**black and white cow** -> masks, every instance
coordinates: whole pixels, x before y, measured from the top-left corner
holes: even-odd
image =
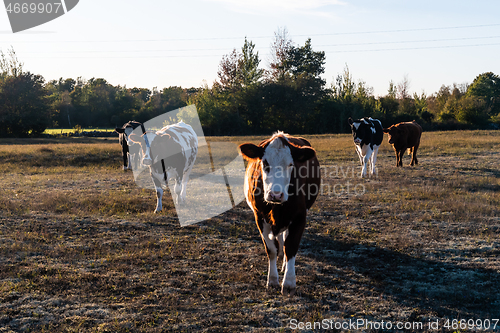
[[[137,168],[136,162],[139,157],[140,150],[140,146],[132,143],[129,144],[128,137],[136,127],[142,126],[140,122],[134,121],[129,121],[120,128],[115,128],[115,130],[119,135],[119,143],[122,148],[123,166],[123,170],[132,169],[132,161]]]
[[[129,142],[137,143],[141,145],[143,155],[142,164],[149,167],[151,176],[156,190],[157,198],[157,205],[154,213],[162,211],[162,197],[163,193],[162,184],[162,179],[166,184],[168,179],[174,178],[175,182],[174,189],[175,195],[174,200],[177,205],[183,205],[186,199],[186,190],[189,177],[195,162],[198,150],[198,138],[191,126],[182,122],[163,127],[161,130],[154,132],[147,131],[140,136],[132,132],[129,136]]]
[[[376,119],[372,119],[371,117],[365,117],[354,121],[350,116],[348,121],[351,128],[356,149],[362,166],[361,177],[365,177],[367,174],[367,165],[370,161],[370,174],[374,176],[377,172],[375,167],[378,150],[383,140],[383,127],[380,121]]]

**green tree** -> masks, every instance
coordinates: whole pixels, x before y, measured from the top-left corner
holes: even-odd
[[[466,93],[466,97],[472,97],[483,100],[484,105],[483,107],[485,112],[480,112],[486,117],[494,117],[500,115],[500,77],[492,72],[487,72],[477,76],[469,87]]]
[[[5,76],[0,82],[0,127],[2,131],[0,135],[5,136],[36,136],[42,133],[48,127],[50,120],[50,105],[47,92],[44,87],[44,81],[43,77],[26,72],[20,72],[16,71],[14,75]]]
[[[265,104],[267,116],[271,118],[270,123],[274,123],[283,124],[281,129],[291,132],[309,132],[313,130],[318,111],[318,104],[326,95],[326,91],[324,88],[325,80],[320,77],[324,72],[325,56],[325,52],[317,52],[312,49],[311,39],[308,39],[303,47],[295,46],[287,47],[286,58],[276,65],[274,69],[278,74],[276,80],[268,82],[265,88]]]
[[[244,87],[248,87],[255,84],[259,83],[262,78],[264,74],[264,70],[259,68],[260,61],[258,53],[254,51],[255,45],[245,37],[245,41],[242,50],[241,55],[238,60],[238,65],[241,78],[241,82]]]
[[[380,106],[380,110],[382,123],[392,123],[398,112],[399,108],[399,103],[397,97],[397,89],[393,81],[390,81],[387,95],[379,98]]]
[[[465,96],[460,100],[459,104],[459,108],[456,114],[456,119],[461,122],[481,126],[485,126],[489,118],[489,109],[487,103],[484,99],[473,96]]]

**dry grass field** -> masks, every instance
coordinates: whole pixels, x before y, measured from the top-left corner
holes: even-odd
[[[335,327],[348,331],[374,332],[386,327],[388,332],[475,331],[479,324],[500,330],[500,275],[500,131],[424,132],[419,153],[419,166],[408,168],[410,158],[405,156],[403,168],[395,168],[395,155],[385,138],[378,157],[378,177],[359,179],[360,168],[350,135],[307,136],[317,151],[322,167],[322,192],[308,216],[308,223],[296,261],[297,295],[285,298],[276,290],[266,290],[267,258],[251,212],[245,202],[221,215],[187,227],[180,227],[170,195],[164,195],[164,212],[152,214],[156,200],[154,191],[136,187],[131,172],[122,172],[118,139],[0,139],[0,332],[285,332],[338,331]],[[248,141],[258,143],[263,137],[218,137],[207,140],[240,143]],[[363,321],[367,326],[353,328],[352,323]]]

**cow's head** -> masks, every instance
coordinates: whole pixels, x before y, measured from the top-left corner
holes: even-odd
[[[356,145],[360,145],[363,140],[370,138],[373,133],[375,133],[375,128],[373,124],[365,118],[357,120],[353,120],[350,116],[348,122],[351,128],[353,136],[354,142]]]
[[[139,122],[133,121],[129,121],[120,128],[115,128],[115,130],[120,136],[120,143],[122,144],[126,143],[130,145],[133,144],[128,142],[128,138],[134,129],[141,125]]]
[[[263,183],[264,200],[270,203],[279,204],[287,201],[289,195],[288,191],[293,169],[296,163],[302,163],[314,157],[316,151],[310,147],[299,147],[288,141],[282,133],[274,136],[269,140],[264,141],[258,146],[251,143],[240,144],[239,148],[242,155],[246,160],[259,162]]]
[[[383,131],[383,132],[388,134],[388,140],[389,144],[396,144],[400,141],[402,136],[404,135],[404,131],[399,128],[398,126],[393,125],[388,128],[384,128]]]
[[[176,149],[177,146],[171,136],[167,133],[160,134],[160,133],[147,132],[142,135],[138,135],[134,133],[129,135],[129,141],[142,145],[141,146],[143,154],[142,164],[146,166],[150,166],[158,162],[162,159],[166,159],[170,156],[177,154],[179,149]]]

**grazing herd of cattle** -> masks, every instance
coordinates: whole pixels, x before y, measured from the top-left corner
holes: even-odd
[[[277,258],[283,256],[282,270],[284,276],[280,291],[285,295],[294,295],[296,287],[295,259],[306,223],[307,212],[316,200],[320,186],[320,167],[315,151],[306,139],[289,135],[279,131],[272,136],[256,145],[250,142],[239,145],[239,152],[248,162],[244,182],[244,193],[248,204],[253,212],[268,258],[268,268],[267,287],[279,287],[279,276],[277,268]],[[186,186],[197,155],[198,143],[196,134],[190,126],[182,122],[167,126],[156,132],[146,131],[143,125],[132,120],[115,131],[119,133],[119,141],[122,147],[124,170],[131,169],[131,165],[141,159],[142,165],[149,167],[151,176],[157,192],[157,204],[155,212],[162,211],[162,180],[175,179],[174,191],[176,204],[183,204],[186,199]],[[378,174],[375,166],[379,147],[383,140],[383,134],[388,133],[390,143],[396,152],[396,166],[402,166],[402,158],[405,150],[412,154],[411,166],[419,163],[416,154],[419,146],[422,129],[415,121],[401,123],[384,128],[379,120],[366,117],[358,120],[348,119],[353,135],[355,147],[362,166],[361,177]],[[140,125],[142,130],[142,136],[132,132]]]

